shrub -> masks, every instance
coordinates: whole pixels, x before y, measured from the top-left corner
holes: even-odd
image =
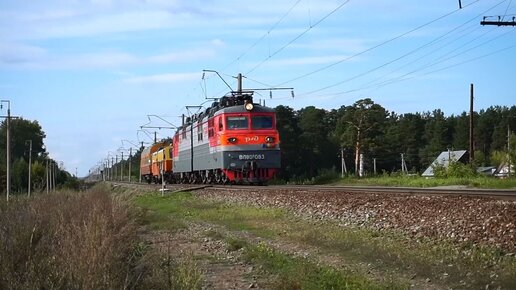
[[[465,178],[474,177],[478,174],[468,165],[464,164],[460,162],[453,161],[446,167],[442,165],[438,164],[432,165],[435,177],[440,178]]]
[[[340,179],[340,173],[337,173],[335,170],[323,169],[319,175],[314,178],[313,184],[325,184],[329,183],[334,182]]]
[[[137,244],[136,225],[127,205],[109,196],[106,191],[97,189],[83,194],[67,192],[41,196],[31,199],[19,198],[0,204],[1,233],[0,238],[0,289],[103,289],[126,288],[137,283],[132,277],[137,277],[135,264],[138,257],[133,253]]]

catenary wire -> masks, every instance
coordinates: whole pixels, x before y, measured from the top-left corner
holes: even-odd
[[[277,27],[291,12],[299,3],[302,0],[297,0],[283,16],[269,29],[258,39],[242,53],[222,69],[223,70],[227,69],[230,66],[238,61],[248,53],[252,49],[257,45]]]
[[[304,93],[308,95],[312,94],[338,86],[342,84],[356,79],[362,77],[375,71],[386,66],[398,61],[412,54],[433,43],[440,39],[470,22],[474,21],[476,19],[487,12],[495,8],[504,2],[505,0],[498,3],[488,9],[480,14],[472,18],[465,23],[455,28],[431,41],[404,54],[394,59],[364,72],[343,80],[306,93]]]
[[[451,59],[480,46],[496,39],[504,35],[497,36],[474,47],[458,53],[448,58],[443,58],[476,40],[484,36],[490,32],[488,31],[470,41],[462,45],[457,48],[442,55],[435,60],[426,63],[416,69],[397,77],[392,78],[378,83],[378,80],[386,76],[383,76],[367,84],[365,84],[359,88],[344,91],[331,94],[332,95],[336,95],[345,94],[358,91],[365,90],[371,88],[377,88],[382,87],[385,85],[397,82],[399,80],[404,80],[405,76],[409,75],[436,65]],[[419,60],[429,55],[425,55],[417,59]]]
[[[355,54],[317,69],[288,80],[276,85],[281,86],[286,84],[309,76],[320,72],[328,69],[342,63],[350,60],[364,54],[394,41],[414,32],[431,24],[449,16],[457,12],[462,9],[456,9],[439,17],[421,25],[414,28],[410,30],[378,44]],[[470,3],[463,7],[464,8],[473,5],[481,0],[477,0]],[[501,2],[505,2],[505,0]]]
[[[510,0],[507,7],[506,8],[506,9],[503,16],[502,16],[501,20],[503,21],[505,17],[507,14],[509,8],[510,8],[512,1],[513,0]]]
[[[386,81],[369,87],[351,90],[339,92],[330,95],[341,95],[350,93],[365,89],[373,88],[375,90],[382,87],[395,83],[408,80],[413,79],[418,76],[424,76],[442,71],[448,69],[461,65],[475,61],[516,47],[516,44],[514,44],[498,50],[485,54],[468,59],[454,64],[443,67],[419,75],[415,75],[409,76],[419,70],[415,70],[411,72],[405,74],[397,78]],[[432,65],[422,68],[422,70],[426,69],[437,64],[432,64]],[[442,63],[443,61],[439,62]]]
[[[254,71],[270,59],[290,45],[296,41],[312,29],[314,28],[340,9],[345,5],[350,2],[350,0],[346,0],[330,12],[316,22],[284,45],[275,51],[259,63],[246,73],[246,75],[248,75]]]

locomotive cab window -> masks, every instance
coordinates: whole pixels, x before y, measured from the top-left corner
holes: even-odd
[[[223,127],[222,118],[218,118],[217,121],[219,125],[219,131],[222,131],[223,129]]]
[[[247,129],[248,127],[248,118],[245,116],[228,116],[226,120],[227,129]]]
[[[273,127],[273,120],[272,116],[253,116],[252,119],[252,129],[272,129]]]

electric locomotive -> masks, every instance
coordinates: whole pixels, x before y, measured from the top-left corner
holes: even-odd
[[[279,136],[276,126],[276,115],[273,109],[254,103],[252,98],[253,92],[239,90],[223,97],[202,112],[189,117],[183,116],[183,121],[173,137],[170,147],[162,143],[146,148],[142,153],[141,169],[143,177],[149,182],[159,182],[163,179],[170,183],[231,183],[262,184],[274,177],[280,169],[280,143]]]

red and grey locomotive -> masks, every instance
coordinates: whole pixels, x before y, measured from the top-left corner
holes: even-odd
[[[269,180],[274,177],[280,168],[280,144],[279,136],[276,126],[276,115],[274,110],[253,102],[252,91],[245,91],[239,90],[221,98],[204,111],[189,117],[183,118],[183,124],[178,129],[173,137],[171,146],[154,146],[155,152],[151,152],[152,148],[142,155],[142,166],[157,163],[152,173],[156,180],[164,178],[169,182],[192,183],[237,183],[260,184]],[[167,157],[171,159],[173,166],[167,166]],[[154,154],[158,158],[148,158]],[[172,168],[167,171],[163,168]],[[171,154],[166,154],[168,149]]]

